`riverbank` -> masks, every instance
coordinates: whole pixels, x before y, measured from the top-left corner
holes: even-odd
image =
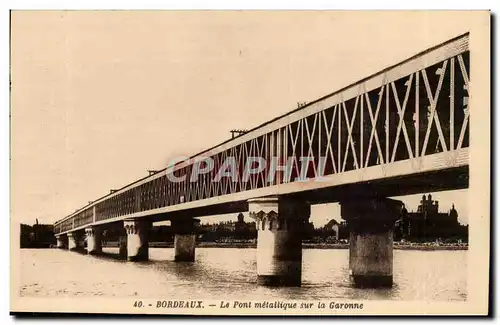
[[[468,246],[465,244],[446,244],[424,243],[407,243],[403,244],[399,243],[395,243],[393,248],[397,250],[423,250],[427,251],[444,250],[468,250]],[[250,242],[198,242],[195,246],[206,248],[255,248],[257,247],[256,243]],[[302,246],[305,249],[349,249],[349,243],[303,243]],[[157,242],[151,242],[148,247],[157,248],[173,248],[173,243]],[[118,247],[118,242],[109,242],[102,246],[107,247]]]

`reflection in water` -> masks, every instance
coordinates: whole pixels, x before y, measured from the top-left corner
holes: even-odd
[[[98,259],[109,260],[109,259],[125,261],[127,260],[127,256],[123,256],[116,252],[103,251],[101,254],[93,256]]]
[[[106,248],[103,256],[94,256],[54,249],[21,249],[22,268],[20,272],[21,285],[20,292],[21,296],[69,296],[114,296],[118,297],[135,296],[147,298],[182,299],[199,299],[254,300],[271,299],[282,300],[305,299],[310,300],[323,299],[434,300],[466,300],[467,251],[394,251],[394,287],[389,289],[357,289],[350,285],[348,274],[348,250],[337,249],[304,249],[303,254],[302,287],[273,288],[256,285],[256,249],[208,248],[196,248],[196,262],[174,262],[173,249],[150,248],[150,262],[128,262],[118,255],[118,248]]]

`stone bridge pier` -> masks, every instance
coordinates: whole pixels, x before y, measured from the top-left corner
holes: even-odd
[[[67,243],[67,236],[63,235],[57,235],[56,238],[57,245],[56,246],[57,248],[62,249],[66,247]]]
[[[400,216],[403,205],[401,201],[384,198],[380,198],[366,199],[362,199],[340,202],[342,218],[347,221],[350,233],[349,262],[349,271],[350,279],[356,287],[391,287],[393,283],[393,228],[396,221]]]
[[[102,231],[100,227],[95,226],[91,227],[86,227],[85,232],[87,240],[87,250],[88,254],[101,254],[102,252]]]
[[[173,228],[175,233],[174,242],[174,260],[177,262],[193,262],[195,259],[196,231],[197,224],[199,223],[199,220],[191,218],[183,218],[185,219],[171,220],[172,229]]]
[[[257,238],[257,280],[258,284],[270,286],[301,286],[302,246],[302,234],[310,215],[310,205],[305,202],[298,202],[276,197],[261,198],[252,199],[248,201],[250,217],[256,220],[256,224],[258,233]]]
[[[82,238],[82,234],[76,231],[72,232],[70,232],[67,234],[68,242],[68,250],[71,251],[75,251],[80,249],[83,247]]]
[[[130,261],[147,261],[149,258],[149,246],[148,242],[149,238],[149,233],[152,226],[152,222],[145,220],[140,220],[137,219],[133,220],[124,220],[124,226],[127,236],[126,240],[127,242],[127,259]],[[120,251],[122,254],[122,243],[120,243]]]

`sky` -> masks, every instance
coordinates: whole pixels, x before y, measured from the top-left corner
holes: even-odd
[[[11,46],[11,218],[21,223],[53,223],[95,199],[147,175],[147,170],[164,168],[172,157],[190,155],[229,139],[229,129],[249,129],[295,108],[298,102],[309,102],[437,44],[466,32],[469,28],[460,13],[447,13],[447,23],[443,23],[444,12],[414,12],[401,15],[396,12],[367,13],[363,12],[205,12],[54,11],[14,11],[12,15]],[[468,223],[467,190],[433,193],[445,212],[454,203],[462,223]],[[338,204],[313,206],[311,220],[317,226],[340,216]],[[421,194],[402,198],[410,211],[417,208]],[[224,217],[235,220],[235,215]]]

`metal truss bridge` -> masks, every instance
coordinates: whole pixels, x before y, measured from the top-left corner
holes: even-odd
[[[411,194],[429,190],[448,190],[468,187],[469,144],[469,34],[464,34],[427,50],[282,116],[276,118],[177,164],[138,180],[88,204],[55,224],[55,234],[61,234],[83,229],[89,226],[111,223],[133,218],[147,218],[156,221],[187,215],[193,217],[248,210],[248,199],[276,195],[307,200],[312,203],[336,202],[346,195],[359,195],[370,192],[383,196]],[[233,157],[238,167],[243,168],[251,157],[261,157],[269,161],[274,157],[281,163],[291,161],[292,167],[288,178],[282,170],[269,182],[269,167],[246,179],[225,177],[214,183],[217,169],[199,176],[196,182],[191,182],[189,176],[182,182],[172,182],[168,176],[191,175],[196,160],[202,157],[210,157],[216,167],[221,166],[229,157]],[[308,180],[296,180],[303,167],[301,157],[310,157],[309,166],[305,169]],[[323,181],[315,181],[320,166]]]

